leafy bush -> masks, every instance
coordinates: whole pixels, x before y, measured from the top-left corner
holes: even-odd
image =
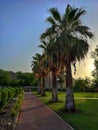
[[[86,92],[95,91],[94,86],[93,87],[91,81],[87,76],[85,79],[81,78],[76,79],[73,87],[73,90],[79,92]]]
[[[23,100],[23,93],[22,90],[18,97],[16,102],[10,113],[11,116],[14,117],[16,116],[19,111],[21,104]]]
[[[13,93],[13,97],[17,96],[16,95],[16,89],[12,87],[9,87],[9,88],[12,92]]]
[[[0,105],[0,112],[2,112],[3,108],[7,105],[8,95],[8,91],[6,90],[1,90],[2,95]]]
[[[98,78],[94,79],[93,78],[92,85],[93,86],[94,86],[95,91],[98,91]]]
[[[18,87],[14,88],[16,89],[15,92],[16,92],[16,96],[19,95],[20,91],[21,93],[22,88]]]
[[[8,102],[12,100],[14,96],[13,93],[13,91],[8,88],[6,89],[5,89],[8,93],[8,99],[7,100]]]
[[[17,97],[22,90],[22,88],[14,87],[16,88],[7,87],[9,88],[4,88],[0,90],[0,113],[1,113],[8,103],[12,100],[13,100],[14,97]]]

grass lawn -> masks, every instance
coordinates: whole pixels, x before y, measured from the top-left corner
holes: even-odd
[[[46,92],[46,97],[39,97],[40,99],[54,111],[68,123],[76,130],[98,130],[98,99],[79,99],[79,97],[92,98],[98,98],[98,93],[94,93],[76,92],[74,93],[75,97],[75,102],[77,111],[78,110],[79,110],[81,111],[74,114],[70,114],[62,112],[62,111],[60,110],[64,108],[65,98],[65,92],[59,92],[59,101],[61,102],[56,103],[52,103],[50,102],[51,98],[51,94],[50,92]],[[38,92],[32,92],[38,96],[40,96],[36,93]]]

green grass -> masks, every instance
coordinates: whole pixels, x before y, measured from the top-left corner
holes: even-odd
[[[81,111],[74,114],[71,114],[65,113],[61,111],[60,110],[64,108],[65,98],[65,92],[59,92],[59,99],[61,102],[56,103],[52,103],[50,102],[51,98],[51,94],[50,92],[46,92],[46,97],[41,97],[36,93],[38,92],[32,92],[35,94],[47,105],[60,116],[76,130],[98,130],[98,99],[97,100],[89,99],[91,100],[85,99],[75,99],[76,109]],[[98,93],[91,93],[87,92],[89,93],[83,92],[76,92],[74,93],[75,97],[75,98],[80,97],[87,97],[96,98],[96,97],[98,98]]]

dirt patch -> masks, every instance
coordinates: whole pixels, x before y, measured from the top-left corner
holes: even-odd
[[[15,101],[11,101],[7,106],[2,112],[1,114],[0,112],[0,130],[13,130],[14,129],[15,119],[15,118],[10,115],[10,112],[13,107],[15,103]]]

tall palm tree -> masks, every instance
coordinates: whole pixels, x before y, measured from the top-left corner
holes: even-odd
[[[49,71],[53,72],[52,73],[52,102],[57,102],[58,100],[57,86],[56,79],[56,75],[58,71],[58,65],[57,67],[58,62],[57,55],[56,56],[55,46],[53,46],[53,42],[51,38],[50,40],[46,42],[44,41],[43,40],[41,45],[38,46],[41,47],[43,50],[44,48],[45,60],[48,61],[48,67]]]
[[[42,94],[40,95],[45,96],[45,89],[46,85],[45,87],[46,78],[49,72],[48,65],[48,59],[47,61],[45,53],[43,53],[40,61],[40,67],[42,79]]]
[[[53,8],[49,9],[49,11],[51,14],[52,15],[48,17],[47,20],[51,25],[46,31],[46,32],[41,35],[41,39],[48,39],[49,36],[54,38],[55,40],[56,38],[55,46],[57,47],[57,51],[58,55],[64,64],[64,65],[66,69],[66,95],[65,110],[68,111],[75,111],[75,107],[73,91],[73,87],[72,74],[71,65],[73,65],[76,72],[76,66],[75,66],[77,61],[79,61],[85,57],[89,49],[88,38],[92,39],[94,36],[92,32],[90,32],[90,28],[82,24],[81,17],[83,15],[87,12],[81,8],[74,8],[68,4],[63,15],[60,15],[59,10],[58,12],[57,8]]]
[[[37,53],[32,57],[33,59],[31,63],[32,70],[34,74],[38,80],[39,81],[38,88],[38,92],[40,95],[41,91],[41,81],[40,83],[41,76],[40,71],[40,67],[39,63],[41,55]]]
[[[38,93],[41,93],[41,96],[45,96],[45,72],[42,65],[43,61],[42,63],[43,57],[43,55],[36,53],[34,57],[33,55],[33,60],[31,65],[32,69],[32,72],[33,70],[36,76],[39,80],[39,84],[40,83],[38,87]]]

